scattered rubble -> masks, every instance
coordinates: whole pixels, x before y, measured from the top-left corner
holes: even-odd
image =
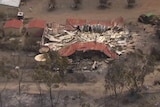
[[[97,71],[103,66],[102,63],[108,64],[111,60],[115,59],[118,56],[128,52],[129,51],[134,50],[133,47],[134,41],[132,41],[132,37],[139,35],[137,32],[131,32],[123,23],[119,24],[115,20],[113,24],[110,23],[112,22],[105,22],[105,26],[103,21],[103,23],[94,23],[90,21],[90,22],[91,23],[87,24],[86,20],[78,20],[81,21],[77,25],[75,20],[73,20],[67,25],[67,30],[65,26],[53,23],[47,24],[47,26],[44,30],[41,41],[41,48],[39,51],[40,53],[47,52],[50,50],[59,52],[61,56],[70,56],[76,52],[80,51],[86,54],[87,51],[99,51],[110,58],[99,61],[96,59],[87,57],[82,59],[78,55],[79,59],[78,57],[79,60],[73,59],[71,65],[73,65],[74,67],[71,66],[70,70],[74,71],[78,71],[89,72]],[[42,57],[38,55],[34,58],[38,61],[45,61],[44,58],[39,58]],[[90,53],[90,56],[94,56],[94,55]],[[73,25],[70,25],[72,21]],[[72,27],[69,31],[68,27],[69,28]]]
[[[92,66],[92,70],[93,70],[97,69],[98,65],[97,67],[97,61],[94,61],[93,65]]]
[[[103,25],[98,24],[96,25],[91,25],[77,26],[74,31],[69,31],[65,30],[61,25],[61,30],[59,25],[58,27],[60,28],[56,28],[52,26],[47,26],[44,31],[42,38],[42,46],[48,46],[51,50],[55,51],[59,51],[61,49],[65,47],[73,44],[78,42],[81,43],[94,42],[98,43],[102,43],[109,47],[109,48],[113,50],[119,55],[120,55],[125,52],[126,47],[128,43],[128,42],[132,36],[133,35],[139,35],[134,32],[133,34],[126,28],[123,26],[119,26],[117,25],[113,27],[109,28]],[[118,47],[121,47],[121,50],[118,50]],[[59,29],[55,31],[55,29]],[[51,23],[50,25],[52,25]]]

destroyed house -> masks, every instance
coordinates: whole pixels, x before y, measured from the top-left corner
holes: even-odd
[[[122,27],[124,25],[124,21],[123,17],[120,17],[115,19],[109,20],[92,20],[78,19],[67,19],[66,22],[66,30],[72,31],[76,29],[77,25],[78,26],[85,31],[91,31],[88,29],[92,29],[93,32],[93,29],[103,28],[103,27],[107,29],[108,28],[117,27],[115,26],[120,27]]]
[[[45,30],[47,31],[45,32],[44,32],[42,37],[41,46],[46,46],[51,50],[55,51],[59,51],[60,55],[63,56],[71,57],[80,53],[84,53],[87,57],[87,54],[91,52],[91,54],[94,53],[100,54],[102,56],[104,55],[109,57],[113,59],[117,58],[121,53],[125,52],[125,50],[119,51],[117,51],[118,48],[116,47],[123,47],[127,46],[127,40],[129,33],[127,29],[124,29],[124,19],[121,17],[111,20],[87,20],[89,21],[84,20],[74,19],[67,20],[65,28],[65,29],[61,31],[63,32],[51,33],[56,28],[49,27],[47,26]],[[88,26],[92,27],[90,28],[96,28],[96,30],[94,29],[90,32],[88,29]],[[83,30],[82,31],[80,27],[80,31],[74,27],[79,26],[83,28]],[[109,28],[109,29],[106,28],[110,27]],[[105,31],[104,29],[105,27]],[[77,35],[78,33],[78,37]]]

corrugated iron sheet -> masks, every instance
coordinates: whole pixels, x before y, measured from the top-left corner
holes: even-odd
[[[97,20],[91,20],[86,22],[88,23],[86,24],[93,25],[99,24],[99,21]]]
[[[99,21],[99,24],[107,27],[113,27],[113,25],[111,21]]]
[[[78,42],[73,44],[72,44],[69,46],[63,48],[59,50],[60,55],[63,56],[69,56],[73,54],[77,51],[81,51],[94,50],[102,52],[109,57],[113,58],[114,59],[118,56],[116,54],[111,52],[106,45],[102,43],[90,42],[84,43]]]
[[[110,20],[106,20],[102,21],[98,20],[92,20],[78,19],[67,19],[66,22],[66,30],[74,30],[75,29],[74,26],[78,26],[76,25],[82,26],[86,24],[92,25],[96,25],[99,24],[103,25],[107,27],[122,26],[124,25],[124,18],[122,17],[118,17],[118,18]]]
[[[33,20],[28,23],[28,28],[45,28],[46,24],[46,21],[42,20]]]
[[[18,29],[22,27],[23,26],[23,22],[20,20],[14,20],[16,19],[7,21],[6,22],[4,26],[4,28],[18,28]]]

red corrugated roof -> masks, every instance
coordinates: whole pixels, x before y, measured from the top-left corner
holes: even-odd
[[[99,24],[102,25],[103,25],[107,27],[112,27],[114,25],[110,22],[112,21],[99,21]]]
[[[85,43],[78,42],[73,44],[72,44],[69,46],[63,48],[59,50],[60,55],[63,56],[69,56],[73,54],[77,51],[81,51],[94,50],[102,52],[107,55],[107,56],[115,59],[117,56],[116,54],[111,52],[105,44],[93,42],[89,42]]]
[[[99,24],[99,21],[97,20],[91,20],[86,22],[88,23],[86,24],[94,25]]]
[[[7,21],[6,22],[4,26],[4,28],[21,28],[23,26],[23,22],[21,20],[17,20],[16,19]]]
[[[42,20],[33,20],[28,23],[28,28],[45,28],[46,26],[46,21]]]
[[[86,19],[67,19],[66,22],[72,25],[80,25],[80,26],[85,24],[86,23]]]
[[[119,25],[119,26],[123,26],[124,22],[124,21],[123,17],[118,17],[118,18],[111,20],[106,20],[102,21],[96,20],[92,20],[78,19],[67,19],[66,22],[66,30],[72,30],[76,29],[72,26],[78,25],[82,26],[86,24],[94,25],[99,24],[103,25],[109,27],[107,26],[111,27]]]

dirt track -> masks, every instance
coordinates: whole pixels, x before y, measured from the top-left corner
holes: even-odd
[[[125,2],[128,0],[116,0],[112,1],[112,5],[111,8],[102,10],[100,10],[97,8],[98,4],[98,0],[83,0],[80,10],[71,10],[70,6],[72,2],[72,0],[57,0],[57,2],[56,9],[51,12],[49,12],[47,11],[48,1],[50,0],[41,0],[41,2],[40,2],[36,0],[31,0],[33,1],[28,1],[26,5],[21,6],[21,10],[24,11],[26,17],[32,17],[38,19],[42,19],[53,22],[64,23],[67,17],[68,18],[74,18],[93,19],[108,19],[115,18],[121,16],[122,16],[126,19],[131,20],[136,20],[139,15],[143,13],[146,13],[151,12],[157,14],[159,14],[160,13],[159,9],[160,11],[159,5],[160,7],[160,0],[154,0],[154,3],[153,0],[137,0],[137,5],[135,8],[131,9],[127,9],[126,7],[127,3]],[[32,12],[29,12],[29,8],[32,7]]]

